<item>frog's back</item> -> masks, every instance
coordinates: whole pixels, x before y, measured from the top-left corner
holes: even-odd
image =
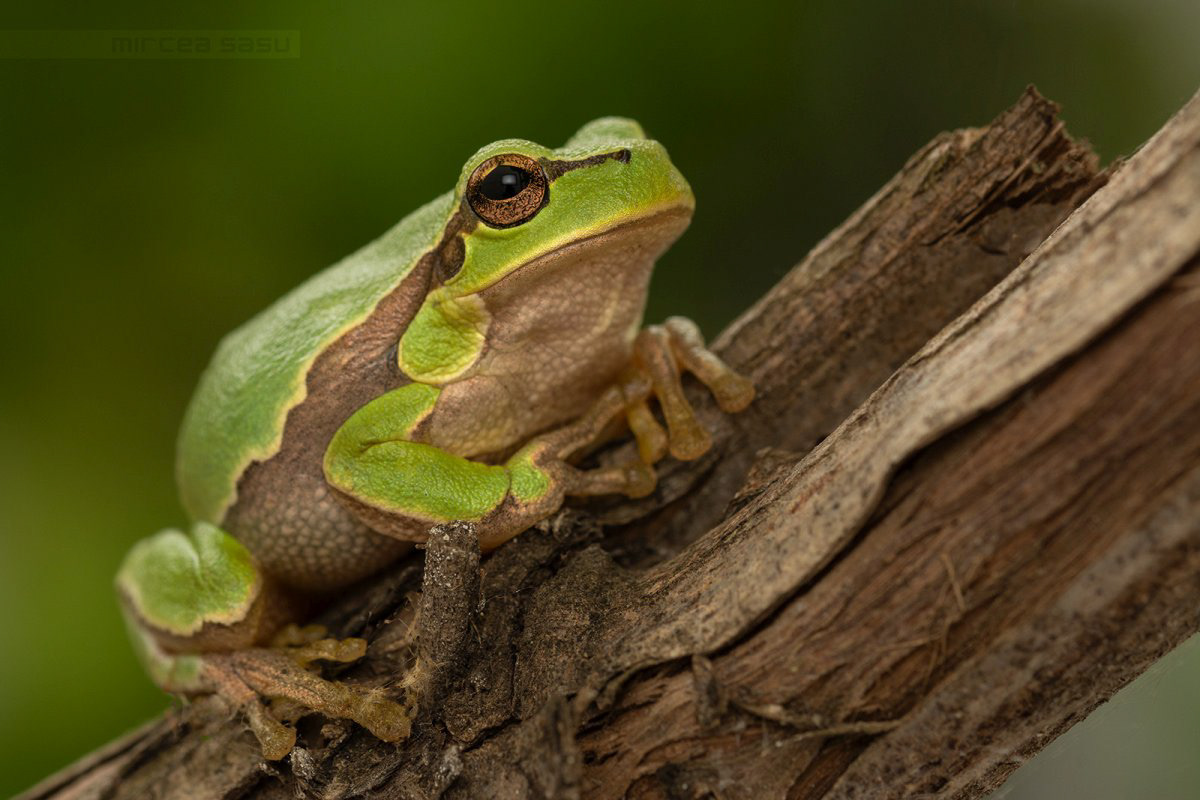
[[[375,242],[305,282],[223,340],[200,381],[184,419],[178,444],[177,475],[183,502],[191,517],[219,524],[236,500],[238,479],[252,463],[269,461],[279,453],[289,412],[313,401],[306,380],[318,357],[329,352],[337,341],[361,328],[387,298],[400,292],[406,277],[411,279],[419,261],[435,244],[452,211],[452,196],[449,192],[409,215]]]

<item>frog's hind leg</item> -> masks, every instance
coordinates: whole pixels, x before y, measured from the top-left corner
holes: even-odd
[[[325,680],[307,669],[315,661],[353,662],[364,655],[367,643],[363,639],[327,640],[319,629],[284,625],[299,609],[289,594],[260,573],[246,548],[217,527],[199,522],[188,535],[176,530],[164,531],[133,546],[117,576],[117,589],[135,648],[152,679],[164,690],[184,694],[215,693],[243,712],[269,760],[281,758],[294,746],[295,732],[280,721],[265,704],[263,699],[284,698],[328,716],[355,720],[383,740],[398,741],[408,734],[409,716],[404,708],[376,691]]]

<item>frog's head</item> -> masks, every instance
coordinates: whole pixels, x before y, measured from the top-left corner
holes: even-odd
[[[612,255],[617,250],[632,267],[648,258],[650,263],[683,232],[695,207],[692,191],[659,142],[647,138],[637,122],[612,116],[587,123],[562,148],[550,149],[526,140],[502,140],[484,147],[467,161],[455,189],[456,227],[461,233],[462,248],[445,262],[437,281],[456,297],[476,293],[500,282],[537,283],[538,275],[557,265],[581,262],[580,257],[562,258],[565,251],[587,250],[590,256]]]
[[[528,401],[541,413],[530,430],[561,421],[566,412],[587,401],[569,393],[599,391],[625,365],[642,318],[651,270],[656,259],[685,230],[694,209],[693,193],[660,144],[645,137],[637,122],[607,117],[585,125],[562,149],[551,149],[523,140],[501,140],[482,149],[465,164],[435,256],[430,292],[400,341],[397,360],[402,371],[415,380],[443,387],[485,373],[490,379],[537,376],[541,392]]]

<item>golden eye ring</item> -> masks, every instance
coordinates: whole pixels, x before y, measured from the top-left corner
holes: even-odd
[[[485,224],[494,228],[510,228],[530,221],[549,201],[549,182],[539,162],[522,154],[511,153],[494,156],[481,163],[472,173],[467,182],[465,195],[470,207]]]

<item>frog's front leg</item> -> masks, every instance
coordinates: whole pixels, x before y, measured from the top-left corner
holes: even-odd
[[[566,461],[571,455],[593,443],[626,406],[622,393],[614,386],[578,421],[533,439],[503,464],[493,465],[467,459],[413,439],[423,421],[431,415],[441,390],[415,382],[380,396],[354,413],[335,434],[325,454],[324,468],[327,481],[354,513],[373,529],[405,540],[424,541],[431,526],[453,520],[475,522],[483,549],[492,549],[557,510],[566,496],[652,490],[654,483],[652,470],[640,462],[626,467],[581,471]]]
[[[559,509],[566,496],[613,494],[641,497],[654,490],[656,478],[652,465],[668,452],[682,460],[697,458],[710,448],[711,439],[683,395],[681,371],[691,371],[712,391],[722,409],[731,413],[742,409],[753,399],[753,386],[707,350],[694,323],[674,317],[661,326],[651,326],[638,334],[630,367],[623,379],[603,393],[577,421],[533,438],[501,466],[472,461],[417,440],[422,424],[434,413],[440,389],[415,382],[378,397],[354,413],[335,434],[325,454],[325,478],[353,512],[375,530],[406,540],[423,541],[432,525],[455,520],[476,522],[482,549],[492,549]],[[640,458],[630,463],[583,471],[571,465],[570,458],[599,442],[614,420],[624,417],[637,439]],[[647,401],[656,397],[666,423],[666,430],[658,423]]]
[[[153,680],[166,691],[183,694],[217,693],[244,714],[269,760],[280,759],[292,750],[296,733],[280,721],[264,703],[264,699],[282,698],[331,717],[352,719],[387,741],[398,741],[408,736],[409,715],[405,708],[377,692],[322,679],[307,669],[315,661],[353,662],[364,655],[367,643],[363,639],[326,640],[318,629],[284,625],[299,609],[292,597],[260,573],[245,546],[215,526],[197,522],[190,534],[168,529],[133,546],[117,576],[117,589],[136,652]]]

